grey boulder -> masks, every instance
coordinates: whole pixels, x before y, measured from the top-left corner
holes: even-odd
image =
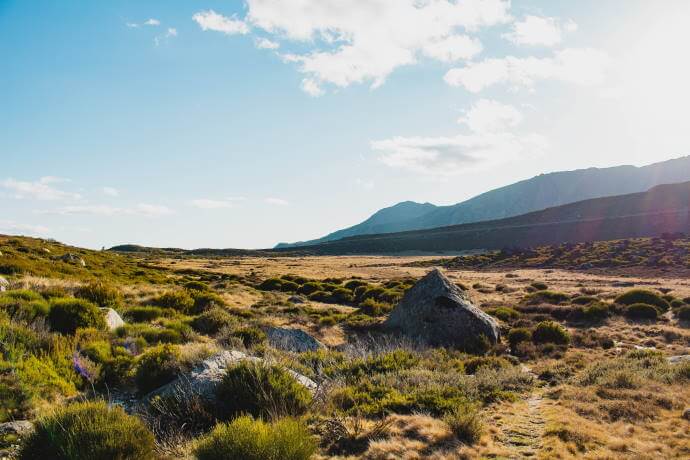
[[[105,321],[107,326],[108,330],[113,331],[126,324],[121,317],[114,309],[110,308],[101,308],[101,310],[104,314]]]
[[[323,344],[311,335],[300,329],[293,329],[272,327],[267,330],[267,337],[270,345],[278,349],[299,353],[309,351],[315,351],[326,347]]]
[[[387,329],[397,331],[409,337],[433,345],[460,348],[471,348],[482,341],[482,335],[491,345],[500,341],[500,333],[497,322],[490,316],[472,304],[464,292],[438,270],[434,269],[407,291],[400,303],[391,313],[384,325]]]

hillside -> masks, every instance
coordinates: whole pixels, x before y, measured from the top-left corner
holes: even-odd
[[[425,229],[505,218],[588,199],[647,191],[657,185],[690,181],[690,155],[642,167],[622,166],[606,168],[593,168],[544,174],[484,193],[468,200],[451,206],[438,206],[406,202],[381,210],[362,223],[330,234],[320,239],[288,245],[283,243],[277,247],[316,244],[351,236]]]
[[[586,200],[505,219],[407,232],[353,237],[312,246],[309,250],[322,254],[343,254],[384,253],[408,251],[456,251],[474,249],[498,249],[506,247],[525,247],[566,242],[580,242],[638,237],[656,236],[666,233],[686,232],[689,228],[688,209],[690,202],[690,181],[678,184],[656,186],[646,192]]]

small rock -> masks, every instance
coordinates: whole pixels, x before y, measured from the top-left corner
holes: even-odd
[[[0,278],[0,292],[2,292],[6,291],[9,287],[9,283],[5,278],[1,277]]]
[[[267,335],[270,345],[279,349],[299,353],[309,351],[315,351],[326,347],[322,343],[306,332],[300,329],[292,329],[272,327],[267,330]]]
[[[113,331],[120,327],[125,325],[124,321],[121,317],[114,309],[110,308],[101,308],[101,311],[104,312],[105,321],[107,326],[110,331]]]
[[[74,254],[71,253],[67,253],[60,257],[60,260],[64,261],[65,262],[86,267],[86,264],[84,260],[80,257]]]
[[[25,420],[20,421],[15,421],[3,423],[0,423],[0,435],[7,435],[12,434],[20,437],[25,436],[33,431],[34,427],[33,423]]]
[[[690,355],[678,355],[676,356],[672,356],[667,358],[668,362],[671,364],[677,364],[686,361],[690,361]]]
[[[46,254],[50,254],[51,253],[50,249],[46,248],[43,248],[43,252],[48,253]]]

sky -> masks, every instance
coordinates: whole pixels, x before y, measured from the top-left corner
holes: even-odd
[[[49,2],[30,0],[0,0],[0,233],[39,236],[95,249],[128,243],[165,247],[270,247],[279,242],[312,239],[362,221],[377,210],[404,200],[450,205],[494,188],[552,171],[631,164],[642,165],[690,154],[688,120],[690,68],[687,46],[690,41],[690,1],[584,0],[573,1],[437,0],[129,0]]]

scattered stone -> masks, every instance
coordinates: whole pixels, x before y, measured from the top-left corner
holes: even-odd
[[[196,394],[201,399],[209,403],[213,403],[216,397],[216,390],[218,385],[222,380],[228,368],[242,361],[262,362],[262,358],[252,357],[235,350],[229,351],[225,350],[211,357],[204,361],[190,373],[182,376],[170,383],[148,394],[143,400],[150,402],[154,398],[178,397],[184,394],[186,398]],[[288,369],[289,373],[300,383],[312,391],[316,390],[317,386],[315,382],[304,376]]]
[[[44,248],[42,249],[44,253],[51,254],[51,253],[50,249],[46,248]]]
[[[475,345],[483,335],[491,344],[496,344],[501,336],[497,322],[490,316],[472,304],[465,294],[452,282],[437,269],[434,269],[412,287],[406,294],[385,323],[386,328],[397,330],[410,337],[419,339],[433,345],[450,346],[465,348]]]
[[[0,292],[2,292],[6,291],[9,287],[9,281],[2,277],[0,277]]]
[[[32,432],[35,426],[30,421],[22,420],[20,421],[15,421],[3,423],[0,423],[0,435],[6,435],[11,434],[19,436],[24,436]]]
[[[292,296],[288,298],[288,301],[294,304],[301,304],[305,303],[305,301],[302,297],[298,296]]]
[[[292,329],[272,327],[267,330],[267,335],[270,345],[279,349],[299,353],[309,351],[315,351],[326,347],[315,338],[306,332],[300,329]]]
[[[125,325],[124,321],[118,313],[114,309],[110,308],[101,308],[101,311],[104,312],[105,321],[107,326],[110,331],[113,331],[120,327]]]
[[[86,263],[85,262],[82,258],[77,255],[71,253],[67,253],[60,257],[60,259],[64,262],[69,263],[82,266],[82,267],[86,267]]]
[[[667,358],[668,362],[671,364],[678,364],[686,361],[690,361],[690,355],[678,355],[676,356],[672,356]]]

